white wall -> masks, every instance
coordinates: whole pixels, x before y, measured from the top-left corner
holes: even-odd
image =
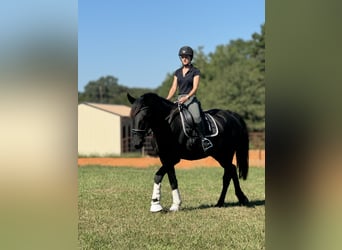
[[[120,155],[121,151],[121,137],[120,116],[89,106],[85,104],[79,104],[78,107],[78,153],[81,155],[96,155],[100,156],[107,155]]]

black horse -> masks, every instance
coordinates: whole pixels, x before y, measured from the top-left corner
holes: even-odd
[[[218,135],[210,138],[214,146],[204,153],[202,146],[189,148],[189,140],[193,140],[193,138],[186,136],[183,129],[180,114],[176,104],[165,99],[153,93],[146,93],[137,99],[127,94],[128,99],[132,105],[131,112],[131,116],[133,120],[133,143],[136,148],[142,148],[145,136],[149,130],[152,130],[157,146],[160,159],[162,165],[155,175],[150,212],[157,212],[163,209],[160,204],[161,192],[161,183],[165,174],[168,174],[169,180],[172,190],[173,203],[169,211],[177,211],[180,207],[181,201],[174,166],[182,159],[192,160],[204,158],[210,156],[217,160],[224,169],[223,182],[222,190],[216,206],[221,207],[223,206],[228,187],[231,179],[233,179],[236,195],[241,205],[248,205],[249,201],[241,189],[237,172],[237,168],[239,169],[239,177],[246,180],[249,166],[248,163],[249,141],[247,126],[242,118],[236,113],[230,111],[215,109],[207,111],[215,120],[218,128]],[[233,163],[233,157],[236,152],[237,167]],[[200,139],[198,143],[200,146]]]

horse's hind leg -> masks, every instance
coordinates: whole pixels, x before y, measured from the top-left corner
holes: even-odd
[[[222,207],[224,204],[224,202],[228,188],[229,184],[230,184],[231,176],[230,172],[228,168],[224,167],[223,184],[221,194],[219,199],[216,205],[214,206],[218,207]]]
[[[234,186],[235,190],[235,193],[241,205],[246,205],[250,204],[248,199],[242,191],[240,185],[237,173],[236,166],[232,164],[228,164],[230,165],[221,165],[224,167],[223,184],[223,185],[220,197],[216,205],[214,206],[218,207],[222,207],[224,204],[224,202],[226,195],[231,179],[233,179]]]
[[[164,176],[166,172],[166,169],[163,165],[157,172],[155,175],[154,180],[154,182],[152,196],[150,211],[153,212],[158,212],[162,210],[164,208],[160,205],[161,195],[161,183]]]
[[[249,201],[245,194],[242,191],[240,185],[239,178],[238,178],[236,166],[232,164],[232,177],[234,185],[235,191],[235,193],[238,199],[240,204],[243,205],[248,205],[249,203]]]

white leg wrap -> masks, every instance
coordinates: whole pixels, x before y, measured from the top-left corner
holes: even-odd
[[[170,211],[178,211],[180,209],[181,201],[180,194],[178,189],[174,189],[176,190],[172,190],[172,195],[173,201],[172,205],[170,209]]]
[[[152,197],[151,205],[150,210],[152,212],[158,212],[162,210],[163,209],[161,205],[160,206],[161,194],[161,183],[158,184],[154,183]]]

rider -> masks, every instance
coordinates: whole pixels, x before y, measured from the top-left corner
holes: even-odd
[[[182,63],[182,67],[176,70],[174,74],[173,82],[166,99],[170,100],[173,96],[178,88],[178,102],[186,105],[193,117],[197,130],[202,141],[202,146],[204,151],[206,151],[213,146],[212,142],[209,139],[205,138],[205,131],[204,124],[201,117],[201,109],[200,104],[198,100],[195,95],[199,85],[200,77],[200,70],[192,65],[191,62],[193,58],[193,49],[188,46],[184,46],[180,48],[180,49],[178,54]]]

